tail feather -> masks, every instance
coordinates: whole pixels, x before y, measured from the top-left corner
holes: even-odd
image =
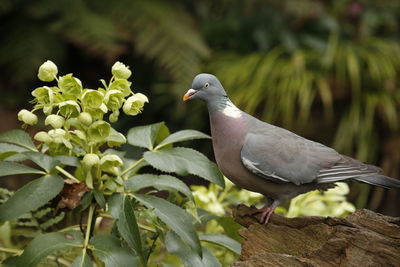
[[[353,179],[353,180],[369,184],[386,188],[393,188],[400,189],[400,180],[396,179],[386,176],[379,174],[375,174],[377,175],[372,175],[354,178]]]

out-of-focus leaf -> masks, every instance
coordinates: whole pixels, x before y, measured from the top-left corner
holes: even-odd
[[[203,234],[199,235],[199,237],[201,241],[203,241],[210,242],[224,247],[239,255],[241,254],[241,244],[235,240],[222,234]]]
[[[0,161],[0,176],[4,176],[22,174],[45,174],[43,171],[32,168],[25,165],[13,162],[4,161]]]
[[[121,235],[130,247],[135,251],[137,255],[141,258],[142,264],[146,263],[147,259],[143,250],[142,245],[141,238],[133,207],[132,206],[132,201],[129,196],[125,195],[124,194],[122,206],[119,215],[117,223],[118,230]]]
[[[196,130],[184,130],[173,133],[162,141],[157,147],[157,149],[161,148],[167,145],[174,143],[179,142],[196,139],[202,139],[206,138],[210,139],[211,138],[210,136]]]
[[[217,222],[223,227],[224,231],[225,234],[231,238],[239,242],[240,242],[244,239],[239,235],[238,231],[243,228],[241,225],[234,221],[235,220],[231,217],[221,217],[217,219]]]
[[[150,125],[140,126],[132,128],[128,131],[127,138],[128,143],[135,146],[146,148],[150,150],[154,149],[153,148],[161,127],[165,125],[163,121],[159,123],[151,124]]]
[[[143,175],[138,175],[133,177],[129,179],[125,182],[125,189],[129,191],[136,192],[144,188],[149,187],[153,187],[159,190],[175,190],[183,193],[189,198],[193,201],[193,197],[191,191],[185,183],[175,177],[168,175],[141,174]]]
[[[106,207],[106,201],[104,196],[102,192],[97,189],[94,189],[93,191],[94,197],[96,201],[102,209],[105,209]]]
[[[52,169],[57,165],[59,164],[59,161],[48,155],[38,152],[31,151],[23,152],[23,154],[27,156],[27,157],[39,166],[48,172]]]
[[[138,259],[129,248],[122,245],[120,240],[116,236],[109,234],[97,234],[91,238],[89,244],[94,247],[93,252],[101,261],[103,261],[106,267],[126,267],[139,266]]]
[[[65,165],[70,166],[76,167],[79,166],[79,159],[77,157],[67,156],[59,155],[61,156],[58,156],[52,157],[56,160],[60,162]]]
[[[175,232],[200,256],[202,252],[200,242],[197,234],[193,224],[194,218],[181,208],[163,199],[153,196],[149,195],[137,194],[132,195],[140,202],[148,208],[151,209],[153,208],[156,215],[167,225]]]
[[[25,131],[21,130],[13,130],[0,134],[0,142],[10,143],[18,145],[26,148],[33,151],[37,151],[37,150],[30,136]]]
[[[218,261],[206,248],[202,247],[202,252],[203,256],[202,258],[186,244],[180,239],[178,235],[171,231],[167,233],[166,240],[166,246],[168,252],[177,256],[182,260],[184,266],[189,267],[218,267],[222,265]]]
[[[21,161],[25,159],[27,157],[21,156],[20,152],[30,151],[28,149],[17,145],[6,143],[0,143],[0,160],[4,160],[6,159],[12,161]]]
[[[43,234],[36,237],[26,246],[23,252],[20,256],[15,257],[4,263],[5,266],[16,266],[33,267],[40,263],[43,258],[56,251],[63,249],[69,249],[75,247],[81,247],[83,242],[80,231],[72,231],[60,232],[56,232]]]
[[[4,204],[0,205],[0,222],[16,218],[21,215],[32,210],[36,209],[45,204],[59,194],[59,193],[63,187],[64,182],[62,178],[58,176],[45,176],[34,180],[25,185],[13,194]]]
[[[144,153],[144,159],[156,169],[167,172],[174,172],[180,175],[194,174],[220,186],[224,188],[224,180],[222,175],[215,163],[211,162],[208,158],[198,151],[192,149],[180,147],[176,147],[171,149],[164,149],[156,151],[148,151]]]
[[[122,193],[113,193],[108,199],[108,208],[111,215],[114,219],[118,219],[120,215],[121,209],[123,203],[124,197]]]
[[[92,260],[91,262],[90,256],[85,253],[83,261],[82,260],[82,255],[79,255],[78,258],[77,256],[73,262],[72,261],[71,267],[92,267],[93,265]]]

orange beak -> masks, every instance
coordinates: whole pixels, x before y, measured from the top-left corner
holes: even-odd
[[[190,97],[197,93],[197,90],[191,89],[189,89],[183,97],[183,101],[186,101],[190,99]]]

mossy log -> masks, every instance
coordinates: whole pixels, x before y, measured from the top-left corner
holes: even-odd
[[[267,225],[263,225],[258,222],[260,214],[255,213],[255,208],[241,205],[234,210],[234,219],[244,227],[239,233],[244,239],[240,260],[232,266],[239,267],[272,266],[276,267],[319,266],[355,266],[360,267],[375,266],[400,266],[400,218],[385,216],[365,209],[359,210],[345,218],[317,217],[307,217],[287,218],[274,214]]]

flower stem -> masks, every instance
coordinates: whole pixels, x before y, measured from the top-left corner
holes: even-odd
[[[81,264],[82,266],[85,258],[86,250],[87,249],[91,233],[91,229],[93,217],[95,206],[94,204],[91,204],[89,209],[87,225],[86,229],[85,238],[83,246],[82,255],[82,260]]]
[[[144,160],[143,156],[142,158],[138,160],[134,163],[131,165],[121,173],[121,176],[123,176],[131,170],[137,166],[144,161]]]
[[[66,171],[62,168],[58,166],[55,166],[57,167],[55,168],[67,177],[77,182],[78,183],[80,183],[80,181],[75,177],[73,175]]]

